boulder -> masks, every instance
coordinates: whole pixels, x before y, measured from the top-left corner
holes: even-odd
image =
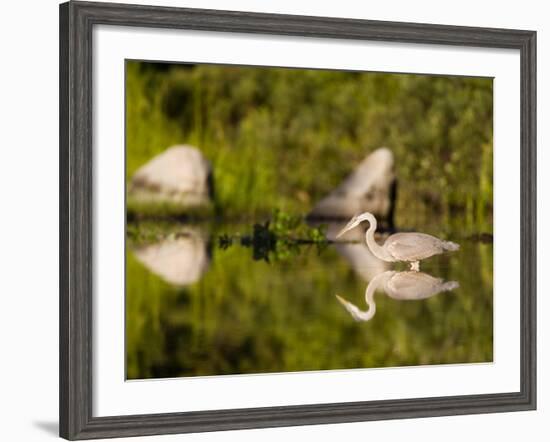
[[[186,145],[177,145],[169,148],[155,157],[139,169],[134,175],[129,186],[129,195],[135,199],[148,202],[168,202],[179,203],[183,205],[201,205],[209,202],[212,191],[212,169],[210,163],[197,148]]]
[[[388,221],[392,225],[393,211],[395,199],[395,185],[394,158],[392,152],[386,148],[379,148],[366,157],[355,169],[350,175],[346,177],[340,185],[315,205],[308,217],[312,218],[335,219],[348,219],[355,215],[366,211],[370,212],[379,219]]]

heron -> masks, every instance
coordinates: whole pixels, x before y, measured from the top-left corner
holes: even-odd
[[[391,271],[386,271],[378,275],[370,281],[365,291],[365,299],[368,307],[368,311],[363,311],[350,302],[338,295],[335,296],[356,321],[361,321],[366,322],[373,318],[376,312],[376,305],[374,301],[374,295],[377,289],[382,289],[390,297],[397,300],[419,300],[429,298],[442,292],[454,290],[459,287],[459,283],[455,281],[444,281],[444,280],[419,271],[407,271],[403,272]]]
[[[375,241],[374,234],[377,228],[377,222],[375,216],[368,212],[354,216],[342,230],[337,234],[336,238],[359,225],[362,221],[368,221],[370,225],[365,235],[367,245],[373,254],[378,258],[384,261],[391,262],[397,262],[402,261],[410,263],[410,269],[414,271],[419,271],[419,262],[424,259],[450,251],[457,251],[460,246],[454,242],[442,240],[428,234],[413,232],[396,233],[388,237],[384,244],[380,245]]]

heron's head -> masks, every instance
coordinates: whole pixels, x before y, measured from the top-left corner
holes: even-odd
[[[335,295],[338,300],[352,316],[354,319],[359,320],[360,314],[360,310],[353,304],[340,296],[336,294],[337,295]]]
[[[358,226],[362,221],[367,220],[371,221],[371,217],[373,220],[374,218],[371,213],[366,212],[361,214],[353,216],[349,222],[347,223],[345,227],[341,229],[339,233],[335,237],[338,238],[348,231]]]

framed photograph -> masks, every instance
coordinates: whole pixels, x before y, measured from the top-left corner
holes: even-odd
[[[536,408],[536,33],[531,31],[157,7],[73,1],[60,5],[60,436],[71,440],[528,410]]]

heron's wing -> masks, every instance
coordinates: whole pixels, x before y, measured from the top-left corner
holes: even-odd
[[[384,246],[389,253],[396,259],[402,261],[414,261],[421,260],[442,252],[442,241],[430,235],[419,233],[398,233],[390,236],[385,242]]]

